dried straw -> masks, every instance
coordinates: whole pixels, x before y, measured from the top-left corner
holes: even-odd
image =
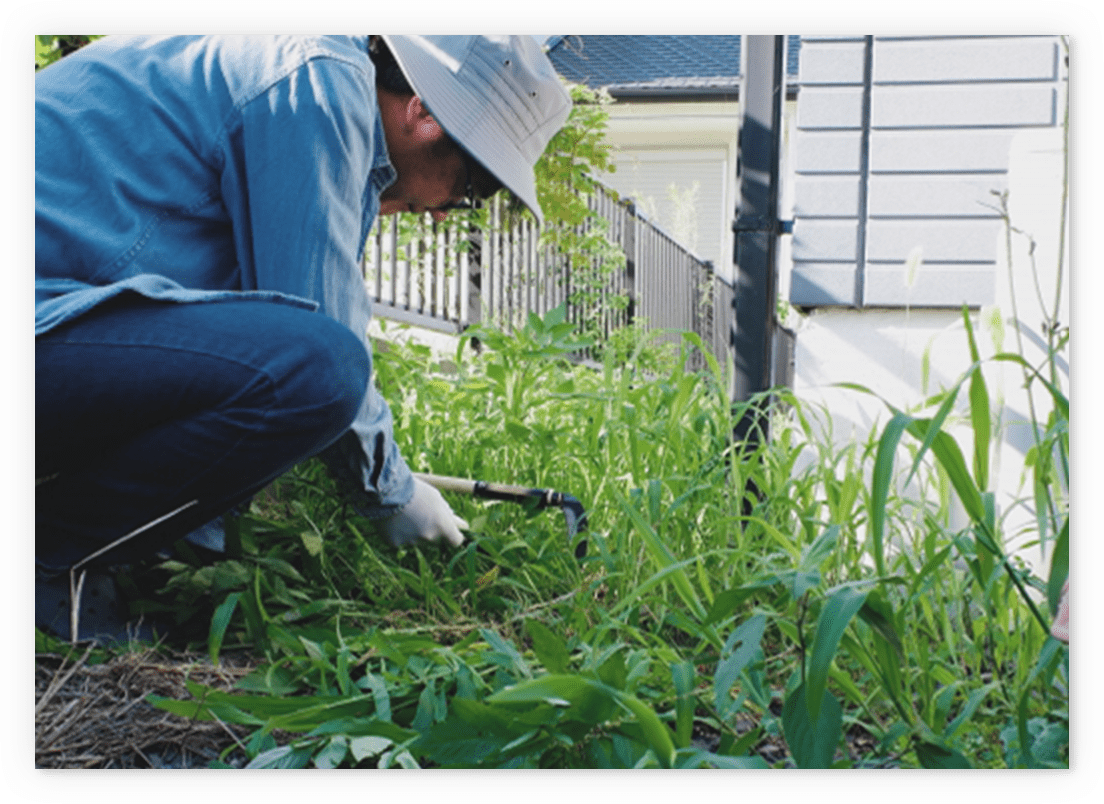
[[[36,768],[124,768],[205,767],[226,748],[240,742],[246,733],[243,729],[218,722],[188,720],[153,707],[144,699],[148,693],[179,699],[189,699],[185,679],[227,691],[252,668],[222,661],[216,668],[199,655],[168,657],[149,649],[119,655],[102,664],[88,665],[91,648],[73,663],[53,654],[36,655],[35,758]]]

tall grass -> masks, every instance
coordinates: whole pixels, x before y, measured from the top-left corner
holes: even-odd
[[[597,371],[566,359],[580,344],[555,310],[514,335],[481,330],[482,353],[463,347],[448,361],[419,346],[391,346],[378,356],[379,382],[394,408],[396,435],[414,469],[571,492],[588,508],[590,552],[577,561],[560,514],[459,496],[449,500],[473,528],[462,550],[381,548],[370,523],[344,507],[318,466],[308,463],[283,479],[237,521],[241,555],[207,570],[176,564],[169,590],[194,605],[212,655],[244,645],[267,658],[239,696],[194,688],[195,701],[157,701],[178,714],[252,724],[257,729],[247,749],[254,766],[637,767],[1062,766],[1067,760],[1067,649],[1046,634],[1047,617],[1024,590],[1043,586],[1000,553],[1001,536],[981,491],[966,506],[977,517],[964,532],[952,531],[945,500],[903,497],[892,476],[907,471],[925,488],[969,494],[980,470],[938,432],[939,418],[900,414],[864,442],[831,448],[820,434],[826,415],[784,392],[777,393],[771,442],[748,448],[731,437],[744,408],[729,403],[722,367],[698,374],[684,370],[686,354],[702,344],[685,335],[680,359],[655,360],[656,343],[644,342],[624,365],[611,358]],[[981,406],[980,393],[966,376],[959,385]],[[766,749],[785,740],[784,760]]]

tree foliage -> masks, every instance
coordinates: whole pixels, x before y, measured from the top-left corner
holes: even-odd
[[[61,58],[102,37],[102,35],[35,35],[35,67],[36,71],[50,65]]]

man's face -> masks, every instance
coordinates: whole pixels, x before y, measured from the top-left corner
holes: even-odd
[[[399,177],[381,196],[380,215],[390,215],[405,212],[420,213],[429,212],[435,221],[443,221],[453,206],[465,202],[467,198],[467,171],[463,157],[457,148],[444,153],[427,149],[423,154],[392,154],[392,163]]]
[[[381,195],[380,215],[389,215],[405,212],[422,213],[428,211],[437,222],[445,219],[450,208],[466,201],[469,184],[468,166],[461,150],[452,141],[416,97],[400,102],[393,96],[380,92],[381,108],[389,155],[398,179]]]

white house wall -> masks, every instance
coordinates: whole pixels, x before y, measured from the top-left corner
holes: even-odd
[[[656,212],[655,224],[672,235],[682,226],[676,209],[669,199],[669,187],[673,186],[679,195],[685,196],[698,180],[696,212],[696,256],[712,262],[719,275],[730,281],[733,275],[731,222],[736,195],[736,146],[739,124],[739,105],[734,102],[638,102],[620,101],[611,105],[607,139],[615,147],[614,160],[618,170],[603,177],[604,181],[624,196],[634,197],[644,210]]]

